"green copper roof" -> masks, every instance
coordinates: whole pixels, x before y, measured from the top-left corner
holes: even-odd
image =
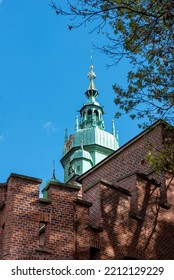
[[[92,158],[89,152],[88,152],[83,149],[78,149],[80,150],[76,150],[70,158],[70,161],[73,161],[75,159],[85,159],[90,161],[93,162],[92,159]]]
[[[85,93],[87,99],[83,106],[80,110],[80,122],[76,116],[75,128],[75,132],[68,137],[67,129],[65,135],[65,141],[63,155],[61,162],[64,168],[64,178],[65,182],[69,181],[74,174],[82,174],[88,170],[93,166],[102,160],[118,148],[118,140],[116,136],[114,121],[112,123],[112,132],[110,133],[104,130],[104,126],[103,113],[104,115],[103,107],[95,100],[98,96],[98,91],[94,83],[96,76],[93,70],[94,67],[91,64],[88,76],[90,82],[88,87]],[[83,148],[81,143],[83,142]]]
[[[48,199],[48,194],[46,190],[45,192],[45,188],[51,183],[58,182],[61,182],[59,180],[52,178],[48,179],[43,185],[42,189],[43,197],[44,199]]]
[[[45,188],[52,182],[54,183],[55,182],[61,182],[55,178],[52,178],[48,179],[43,185],[42,190],[43,192]]]
[[[43,198],[47,199],[48,198],[47,191],[45,191],[45,189],[50,183],[59,182],[60,182],[60,181],[56,179],[55,174],[55,170],[53,167],[52,176],[52,177],[45,182],[42,187]]]
[[[115,137],[110,133],[100,129],[100,128],[96,126],[96,127],[81,129],[80,129],[74,133],[74,137],[72,138],[72,142],[71,147],[78,147],[80,143],[81,140],[83,140],[83,145],[90,145],[95,144],[106,147],[110,149],[115,150],[118,148],[118,144]]]

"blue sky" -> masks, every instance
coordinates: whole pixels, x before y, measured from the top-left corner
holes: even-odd
[[[94,33],[90,34],[88,27],[69,31],[67,27],[68,18],[57,16],[48,4],[50,0],[0,0],[0,182],[5,182],[11,172],[40,178],[44,181],[50,178],[52,174],[52,163],[55,159],[56,167],[56,178],[63,182],[63,170],[60,162],[64,140],[65,129],[68,128],[69,135],[74,133],[75,119],[86,98],[84,94],[88,86],[87,74],[89,70],[90,60],[90,53],[93,43],[101,46],[105,40],[100,34]],[[97,50],[93,50],[93,60],[94,70],[97,76],[95,83],[99,93],[98,102],[103,106],[106,113],[104,117],[106,130],[110,132],[116,107],[113,101],[115,96],[112,88],[114,81],[126,87],[126,75],[130,67],[127,61],[123,61],[116,67],[106,68],[106,64],[110,62],[108,58]],[[116,128],[119,132],[120,146],[125,143],[140,132],[135,121],[130,120],[127,115],[115,121]]]

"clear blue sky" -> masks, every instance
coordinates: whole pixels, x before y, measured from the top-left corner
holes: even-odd
[[[87,74],[89,70],[90,60],[90,52],[93,42],[101,46],[105,39],[99,34],[89,34],[89,28],[84,28],[69,31],[67,27],[68,22],[67,18],[57,16],[48,4],[50,0],[0,0],[0,182],[5,182],[11,172],[40,178],[44,181],[51,177],[53,159],[56,163],[56,177],[63,182],[63,170],[60,162],[64,140],[65,129],[68,128],[69,135],[74,132],[75,118],[86,99],[84,94],[88,86]],[[106,65],[110,60],[103,54],[94,49],[93,56],[94,69],[97,76],[95,83],[99,93],[98,102],[103,106],[106,113],[104,117],[106,130],[111,132],[111,126],[116,107],[113,101],[115,95],[111,87],[116,82],[126,86],[126,75],[129,68],[128,62],[124,61],[117,66],[107,70]],[[119,132],[120,146],[140,132],[136,123],[126,116],[114,121],[116,128]]]

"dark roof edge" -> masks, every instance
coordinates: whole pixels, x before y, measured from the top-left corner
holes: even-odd
[[[88,201],[86,201],[82,199],[79,199],[79,198],[75,200],[75,203],[78,204],[88,207],[91,207],[92,205],[92,203]]]
[[[20,174],[12,173],[11,173],[8,178],[7,180],[7,184],[8,182],[10,179],[10,178],[15,177],[16,178],[30,181],[41,184],[42,183],[42,179],[37,178],[33,177]]]
[[[7,183],[0,183],[0,188],[3,187],[7,187]]]
[[[82,183],[82,179],[87,176],[87,175],[91,173],[98,168],[105,162],[106,162],[111,159],[117,154],[119,153],[130,145],[137,141],[140,138],[151,131],[152,130],[159,125],[163,125],[171,127],[173,127],[172,125],[168,123],[161,119],[160,119],[153,124],[144,130],[136,136],[134,137],[118,149],[115,151],[110,155],[101,161],[96,165],[81,175],[76,179],[78,183],[79,182]]]
[[[85,193],[90,189],[92,188],[99,183],[105,184],[104,185],[114,189],[123,193],[128,196],[131,196],[131,192],[129,190],[125,189],[118,185],[113,184],[113,183],[101,178],[102,179],[100,179],[96,181],[85,189],[84,192]]]
[[[59,182],[50,181],[52,182],[47,183],[49,184],[44,188],[44,191],[47,191],[50,187],[51,186],[56,186],[63,187],[67,189],[73,189],[79,191],[80,190],[80,186],[73,185],[71,184],[72,185],[68,184]]]

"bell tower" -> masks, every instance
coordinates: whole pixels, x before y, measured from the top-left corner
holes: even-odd
[[[99,94],[94,82],[96,75],[94,71],[94,67],[91,62],[89,74],[88,72],[89,85],[85,93],[85,95],[87,98],[86,102],[80,110],[80,124],[78,117],[76,117],[75,128],[75,133],[68,136],[67,128],[65,134],[65,140],[63,152],[63,156],[61,160],[61,163],[64,169],[64,180],[66,184],[74,175],[80,175],[87,171],[113,152],[119,147],[118,140],[118,135],[115,135],[115,126],[113,121],[112,124],[112,132],[110,133],[105,131],[103,116],[104,113],[103,108],[96,100]]]

